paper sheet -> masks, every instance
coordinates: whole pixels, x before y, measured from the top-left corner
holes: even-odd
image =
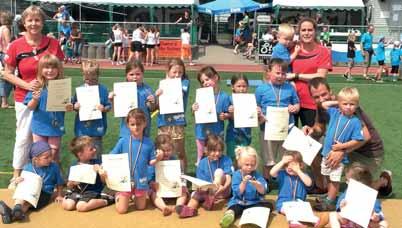
[[[66,79],[53,80],[49,80],[48,83],[48,93],[46,111],[66,111],[66,105],[71,102],[71,78],[64,78]]]
[[[161,80],[159,84],[159,88],[163,90],[162,94],[159,97],[159,104],[160,114],[182,113],[184,112],[183,99],[182,85],[181,80],[180,78],[177,78],[173,79],[169,79]]]
[[[310,166],[315,157],[319,151],[321,149],[322,145],[311,137],[312,136],[304,135],[304,134],[299,128],[295,127],[293,127],[288,135],[285,140],[282,146],[287,150],[294,151],[299,151],[301,154],[303,158],[304,163],[305,163]]]
[[[234,124],[235,128],[256,127],[258,127],[258,117],[256,99],[254,94],[238,94],[234,93],[233,95],[232,93],[234,112]]]
[[[242,215],[239,222],[239,226],[241,226],[247,224],[253,224],[258,226],[259,227],[264,228],[267,226],[268,220],[269,219],[270,209],[265,207],[252,207],[243,211]]]
[[[128,156],[127,152],[122,154],[102,154],[102,165],[107,174],[106,183],[109,188],[116,191],[123,191],[121,192],[131,191],[131,182],[129,164]]]
[[[357,181],[350,179],[348,185],[346,192],[345,200],[346,204],[341,210],[340,215],[345,218],[358,224],[364,227],[367,227],[369,223],[374,207],[378,192],[375,190]]]
[[[217,116],[213,89],[212,87],[208,87],[206,88],[200,88],[196,90],[196,101],[198,104],[199,108],[195,113],[195,121],[197,124],[204,123],[213,123],[217,122]]]
[[[93,86],[77,87],[76,90],[77,100],[80,105],[79,113],[79,117],[80,121],[94,120],[98,119],[102,119],[102,115],[101,111],[97,109],[97,105],[101,104],[100,103],[99,90],[98,85]]]
[[[114,110],[114,116],[117,117],[126,117],[128,113],[130,110],[138,107],[137,92],[137,86],[136,82],[120,82],[118,83],[114,83],[113,87],[113,91],[115,95],[114,98],[113,102]]]
[[[77,182],[91,184],[95,184],[96,180],[96,173],[93,165],[85,164],[81,164],[79,165],[71,166],[69,171],[69,175],[68,180]]]
[[[319,219],[318,217],[314,215],[312,208],[309,202],[306,202],[300,200],[296,201],[284,202],[282,208],[285,212],[286,218],[289,221],[295,221],[313,223],[313,224],[317,223]]]
[[[288,134],[289,116],[288,108],[286,107],[267,107],[265,128],[264,137],[265,140],[285,140]]]
[[[207,189],[216,190],[217,188],[218,187],[214,184],[197,178],[186,175],[181,175],[181,179],[182,178],[191,182],[193,186],[193,189],[201,188],[199,189],[203,190],[209,190]]]
[[[156,181],[158,184],[158,188],[157,195],[160,197],[165,197],[170,198],[177,197],[181,196],[182,191],[181,182],[181,177],[180,160],[170,160],[168,161],[159,161],[155,166],[155,173]]]
[[[18,184],[13,196],[13,199],[21,199],[26,201],[36,208],[41,193],[42,185],[42,178],[38,175],[34,173],[26,171],[22,171],[21,176],[24,180]]]

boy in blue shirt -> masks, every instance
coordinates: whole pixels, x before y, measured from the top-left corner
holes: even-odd
[[[362,35],[361,40],[361,46],[362,54],[364,58],[364,64],[363,77],[368,80],[370,80],[370,79],[367,74],[368,74],[368,70],[371,64],[371,59],[374,52],[372,45],[373,43],[373,37],[372,33],[374,32],[374,25],[370,24],[368,27],[367,32]]]
[[[390,53],[391,60],[391,64],[392,70],[391,68],[392,80],[394,82],[396,82],[398,78],[399,67],[401,59],[402,53],[400,48],[399,47],[400,43],[399,41],[395,41],[394,44],[394,46]]]
[[[280,24],[278,28],[278,43],[273,47],[272,58],[272,59],[277,58],[281,59],[290,65],[290,64],[296,57],[300,49],[300,45],[295,45],[294,51],[291,55],[289,50],[290,46],[293,41],[294,35],[295,32],[293,27],[289,24]],[[290,68],[289,71],[291,71]]]

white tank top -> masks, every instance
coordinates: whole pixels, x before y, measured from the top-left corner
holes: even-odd
[[[122,41],[122,31],[118,29],[113,31],[114,35],[114,42],[117,43],[121,43]]]
[[[134,30],[132,35],[132,39],[133,43],[135,41],[143,42],[143,38],[142,31],[140,29],[135,29],[137,30]]]
[[[155,45],[156,43],[156,34],[151,32],[148,32],[147,35],[147,39],[146,44],[151,45]]]

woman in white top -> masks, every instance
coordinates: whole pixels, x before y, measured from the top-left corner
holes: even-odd
[[[11,13],[7,12],[1,12],[0,15],[0,70],[3,70],[4,66],[5,66],[3,61],[5,56],[5,52],[9,43],[10,43],[11,39],[11,33],[12,17]],[[1,79],[0,80],[0,88],[1,104],[1,108],[8,108],[9,106],[8,102],[7,100],[10,94],[12,89],[12,85],[6,81]]]
[[[147,51],[146,56],[146,65],[148,65],[152,66],[154,61],[155,55],[156,38],[156,34],[155,29],[156,28],[152,27],[150,29],[149,27],[146,37],[146,47]]]
[[[120,25],[116,24],[117,25],[114,25],[112,29],[114,37],[114,44],[113,42],[114,47],[114,51],[112,59],[112,62],[113,66],[116,62],[117,64],[118,65],[123,64],[120,58],[121,56],[122,45],[123,37],[123,33],[122,29]]]
[[[128,34],[128,30],[126,29],[123,30],[122,45],[122,53],[121,57],[123,62],[127,61],[127,56],[129,52],[128,49],[130,47],[130,43]]]
[[[160,39],[160,32],[158,27],[155,27],[156,44],[155,47],[155,55],[154,64],[158,64],[159,55]]]
[[[129,58],[129,62],[132,58],[132,57],[134,53],[135,60],[141,60],[141,52],[143,51],[142,44],[142,43],[144,39],[144,35],[143,28],[141,24],[138,24],[136,29],[134,30],[132,34],[131,51]]]

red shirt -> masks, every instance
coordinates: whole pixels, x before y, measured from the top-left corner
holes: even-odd
[[[306,74],[312,74],[317,73],[317,69],[325,69],[332,70],[332,63],[331,56],[329,50],[321,45],[317,45],[315,49],[309,53],[301,52],[300,51],[296,58],[292,63],[292,67],[293,73]],[[301,108],[311,109],[316,110],[316,105],[310,94],[308,86],[308,82],[300,80],[296,80],[295,83],[298,96],[299,96]]]
[[[28,83],[36,78],[38,64],[39,58],[46,54],[52,54],[58,57],[62,62],[64,58],[64,55],[57,40],[49,37],[43,36],[43,37],[39,46],[37,49],[38,50],[45,47],[49,43],[48,48],[43,52],[35,57],[28,57],[21,60],[19,64],[19,72],[22,79]],[[17,61],[15,57],[21,53],[25,53],[33,51],[33,48],[26,41],[25,37],[23,36],[12,42],[9,46],[6,52],[5,59],[5,63],[11,67],[16,68]],[[15,90],[14,98],[16,102],[23,102],[24,99],[28,91],[17,86]]]

